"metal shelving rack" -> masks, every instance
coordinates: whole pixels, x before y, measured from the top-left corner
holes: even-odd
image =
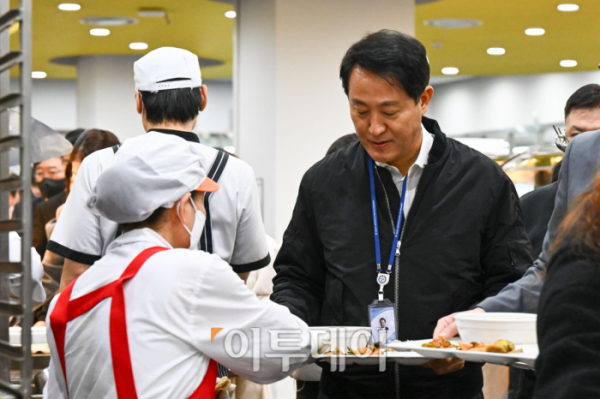
[[[32,307],[32,285],[26,282],[31,282],[30,254],[32,230],[31,195],[31,57],[31,0],[19,0],[19,8],[10,9],[10,0],[0,0],[0,393],[1,398],[32,398],[32,365],[31,342]],[[22,190],[21,198],[22,214],[21,220],[9,220],[9,208],[8,193],[13,190]],[[21,317],[22,334],[20,346],[10,346],[8,325],[10,316]],[[21,236],[21,262],[9,262],[9,232],[18,232]],[[12,147],[19,149],[20,178],[11,178],[9,174],[9,151]],[[16,273],[21,275],[21,286],[20,299],[11,298],[8,280],[9,276]],[[10,131],[8,109],[18,107],[20,115],[20,132]],[[19,90],[15,93],[10,91],[10,69],[19,67]],[[11,51],[9,29],[18,24],[19,49]],[[10,373],[10,365],[11,361],[20,363],[20,377],[18,383],[12,384]]]

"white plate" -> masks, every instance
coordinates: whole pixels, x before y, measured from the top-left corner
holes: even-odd
[[[324,361],[330,363],[334,361],[339,364],[343,361],[347,365],[355,364],[366,365],[375,365],[379,364],[380,356],[363,356],[341,355],[336,356],[334,355],[312,355],[318,361]],[[407,365],[421,365],[432,359],[413,352],[405,352],[386,352],[385,357],[387,361],[394,361],[400,364]]]
[[[431,339],[427,340],[411,341],[390,344],[388,346],[396,350],[414,350],[415,352],[427,357],[440,359],[444,358],[455,357],[471,362],[488,363],[502,365],[508,365],[519,362],[526,364],[532,368],[539,353],[538,346],[533,344],[527,345],[516,345],[517,349],[523,348],[523,353],[517,353],[507,354],[487,352],[465,351],[454,349],[432,348],[422,347],[422,344],[430,342]],[[459,339],[450,340],[453,344],[458,345]]]

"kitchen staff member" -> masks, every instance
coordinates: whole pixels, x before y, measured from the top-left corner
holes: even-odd
[[[269,383],[285,377],[302,364],[304,358],[290,358],[290,370],[283,372],[280,354],[291,353],[309,356],[310,339],[307,325],[284,307],[269,301],[262,302],[251,292],[220,257],[201,251],[191,251],[200,235],[206,219],[202,197],[218,190],[219,185],[207,178],[203,168],[205,152],[200,147],[175,136],[152,132],[126,141],[110,165],[98,179],[86,205],[92,212],[121,225],[125,232],[110,244],[105,255],[53,300],[49,310],[47,335],[52,355],[52,364],[46,397],[53,398],[213,398],[216,378],[216,360],[245,378],[259,383]],[[271,344],[271,330],[297,331],[295,348],[279,350]],[[242,357],[234,358],[227,354],[227,337],[232,330],[237,330],[247,338],[248,349],[244,354],[234,338],[232,351]],[[257,372],[253,371],[254,357],[261,359]],[[212,340],[212,328],[222,329]]]
[[[204,110],[207,104],[207,88],[202,83],[198,57],[189,51],[164,46],[149,53],[134,63],[135,93],[136,105],[146,131],[180,137],[195,144],[203,154],[202,165],[212,179],[219,182],[221,189],[216,193],[206,195],[204,202],[207,215],[206,226],[198,247],[207,252],[217,254],[230,265],[235,272],[245,278],[250,271],[259,269],[269,264],[270,260],[260,210],[255,177],[251,168],[243,161],[199,143],[198,136],[192,132],[197,120],[198,112]],[[102,216],[94,215],[86,204],[101,172],[111,165],[119,149],[115,147],[93,153],[82,162],[75,183],[51,237],[47,249],[66,258],[61,283],[61,290],[105,254],[108,247],[117,234],[117,223]],[[194,242],[192,246],[197,247],[198,242]]]

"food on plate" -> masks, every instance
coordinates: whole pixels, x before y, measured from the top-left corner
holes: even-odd
[[[515,349],[515,344],[508,340],[498,340],[489,345],[484,343],[472,342],[468,343],[462,342],[458,342],[458,346],[447,340],[441,336],[427,343],[422,344],[422,347],[430,348],[449,349],[456,349],[464,351],[489,352],[496,353],[518,353],[523,352],[523,348]]]
[[[447,340],[442,336],[438,337],[440,338],[436,338],[431,341],[427,343],[422,344],[422,347],[431,348],[453,349],[457,349],[458,347]]]
[[[346,353],[345,353],[337,347],[331,350],[329,344],[324,344],[326,345],[321,346],[317,352],[318,355],[343,355],[364,357],[367,356],[376,356],[382,353],[381,349],[378,344],[372,345],[368,345],[354,350],[348,347]],[[394,352],[394,350],[390,348],[386,348],[384,352]]]
[[[498,340],[493,343],[489,345],[483,343],[473,342],[469,343],[459,342],[459,350],[474,351],[484,352],[501,353],[518,353],[523,352],[523,348],[515,349],[515,345],[511,341],[505,340]]]

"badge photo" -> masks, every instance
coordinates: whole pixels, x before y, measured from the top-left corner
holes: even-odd
[[[373,342],[384,346],[395,340],[396,340],[395,313],[394,305],[388,300],[387,300],[369,305],[369,319],[372,332]]]

